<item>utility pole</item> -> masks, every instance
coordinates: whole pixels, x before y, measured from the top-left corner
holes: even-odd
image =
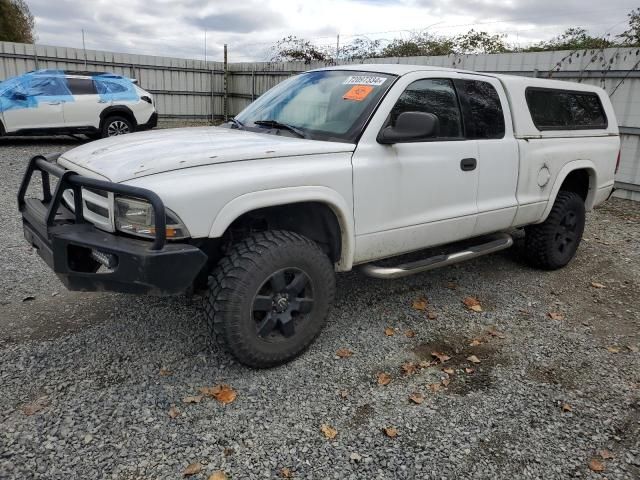
[[[337,34],[336,52],[336,64],[337,64],[339,60],[340,42],[340,36],[341,35]]]
[[[224,44],[224,66],[223,89],[224,94],[223,101],[223,110],[224,122],[228,121],[228,55],[227,44]]]
[[[85,41],[85,33],[83,28],[82,30],[82,40],[84,56],[84,62],[85,70],[87,70],[87,57]]]

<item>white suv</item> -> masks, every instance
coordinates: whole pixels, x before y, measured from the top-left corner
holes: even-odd
[[[22,135],[85,134],[91,138],[101,138],[130,133],[137,130],[147,130],[156,126],[157,118],[152,95],[136,85],[130,79],[110,73],[78,72],[55,70],[40,70],[9,79],[0,83],[0,135]]]

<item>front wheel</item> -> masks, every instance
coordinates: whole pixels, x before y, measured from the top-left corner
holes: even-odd
[[[584,201],[577,193],[566,191],[560,191],[557,196],[555,202],[549,215],[543,223],[529,226],[525,228],[525,242],[526,254],[531,264],[537,267],[548,270],[558,269],[568,264],[574,256],[581,241],[585,225],[585,208]]]
[[[267,231],[252,235],[233,245],[228,255],[222,259],[209,277],[209,287],[205,301],[205,311],[212,335],[218,340],[222,340],[234,356],[242,363],[255,368],[268,368],[285,363],[302,353],[318,335],[326,322],[329,309],[333,301],[335,289],[335,276],[332,264],[327,256],[316,243],[296,233],[285,231]]]

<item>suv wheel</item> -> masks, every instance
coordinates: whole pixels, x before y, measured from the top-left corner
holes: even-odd
[[[568,264],[574,256],[581,241],[585,224],[585,207],[583,199],[577,193],[566,191],[559,191],[552,209],[547,219],[541,224],[525,227],[525,240],[526,254],[529,260],[534,266],[548,270],[558,269]]]
[[[131,121],[124,117],[118,116],[112,116],[105,119],[102,126],[101,133],[102,138],[104,138],[126,134],[131,133],[134,131],[133,125]]]
[[[209,288],[205,301],[205,311],[211,332],[215,339],[223,342],[233,355],[242,363],[255,368],[268,368],[287,362],[302,353],[318,335],[326,322],[329,309],[334,297],[335,287],[335,276],[333,266],[329,259],[316,243],[296,233],[285,231],[268,231],[252,235],[232,246],[227,256],[222,259],[209,277]]]

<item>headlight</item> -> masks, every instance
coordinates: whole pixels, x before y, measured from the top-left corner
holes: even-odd
[[[115,224],[116,230],[133,235],[148,238],[155,238],[154,213],[152,205],[145,201],[126,197],[115,196]],[[166,208],[166,238],[172,240],[188,238],[190,235],[186,227],[175,213]]]

